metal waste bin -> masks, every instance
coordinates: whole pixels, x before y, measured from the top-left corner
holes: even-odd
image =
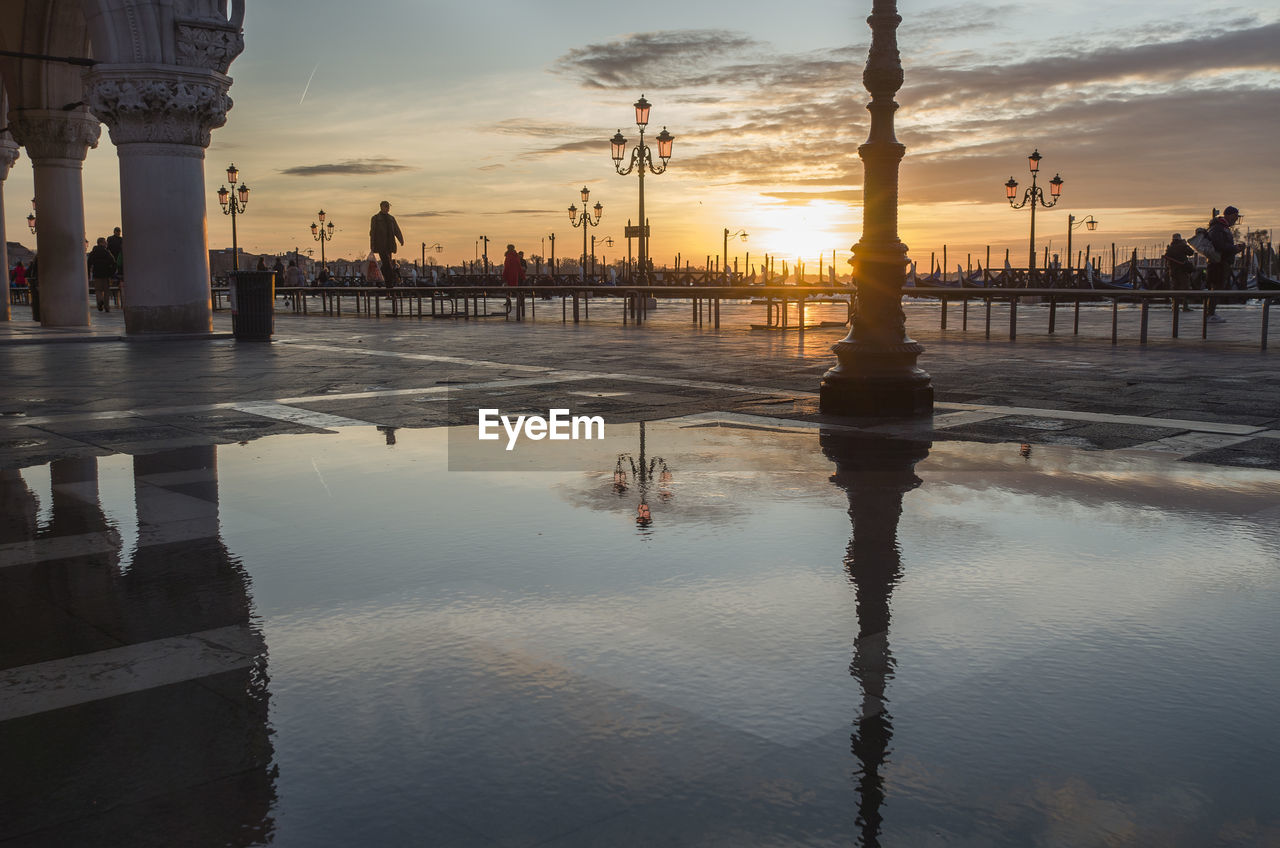
[[[238,340],[270,341],[274,326],[274,295],[275,273],[268,271],[231,271],[229,275],[229,299],[232,316],[233,337]]]

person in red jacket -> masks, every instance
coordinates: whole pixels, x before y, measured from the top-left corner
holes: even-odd
[[[513,244],[508,244],[504,258],[503,278],[505,286],[514,287],[518,286],[525,281],[525,273],[521,257],[515,249]]]

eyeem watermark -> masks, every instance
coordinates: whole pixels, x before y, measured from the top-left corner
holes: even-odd
[[[504,430],[508,440],[505,450],[512,451],[521,437],[536,441],[544,439],[555,440],[579,440],[604,439],[604,419],[600,416],[571,416],[569,409],[550,409],[546,418],[536,415],[516,415],[513,421],[512,416],[502,415],[497,408],[479,408],[478,413],[478,439],[483,440],[499,440]]]

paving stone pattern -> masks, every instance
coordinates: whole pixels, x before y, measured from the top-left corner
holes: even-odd
[[[501,318],[463,320],[278,314],[274,343],[234,342],[226,313],[215,314],[215,338],[180,340],[125,340],[118,313],[98,317],[89,331],[46,331],[20,318],[0,328],[0,465],[13,468],[75,453],[98,454],[188,443],[246,441],[263,435],[324,429],[323,421],[304,418],[316,413],[392,427],[424,427],[464,422],[458,405],[441,396],[450,387],[511,381],[482,392],[508,409],[544,410],[558,405],[616,420],[642,420],[716,411],[820,422],[815,395],[823,372],[835,362],[829,348],[845,334],[839,327],[804,332],[749,329],[763,318],[763,307],[725,306],[720,330],[692,324],[688,305],[663,305],[647,325],[622,325],[619,304],[595,304],[589,322],[561,323],[558,305],[522,323]],[[1152,309],[1152,344],[1137,345],[1136,310],[1126,306],[1120,344],[1110,344],[1110,307],[1083,308],[1081,336],[1071,336],[1071,311],[1059,310],[1056,335],[1047,335],[1047,309],[1021,307],[1017,341],[1007,339],[1007,309],[996,307],[991,340],[984,337],[981,306],[971,305],[968,331],[960,330],[959,306],[950,306],[948,331],[940,331],[938,304],[907,304],[909,333],[927,348],[919,363],[932,375],[940,414],[948,404],[1044,410],[1043,415],[1002,414],[932,430],[934,438],[1078,445],[1098,449],[1128,448],[1188,434],[1186,428],[1055,418],[1055,410],[1250,425],[1259,437],[1201,451],[1184,450],[1184,459],[1280,469],[1280,375],[1275,355],[1257,350],[1260,307],[1224,307],[1228,323],[1210,326],[1210,340],[1199,339],[1199,313],[1182,322],[1182,338],[1169,340],[1167,310]],[[282,401],[294,413],[269,418],[245,405]],[[810,321],[842,317],[843,305],[809,309]]]

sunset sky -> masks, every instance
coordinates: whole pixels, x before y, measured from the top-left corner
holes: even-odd
[[[732,255],[772,253],[790,262],[837,250],[841,263],[860,234],[862,168],[855,149],[866,139],[868,118],[861,74],[869,41],[867,2],[742,0],[732,5],[653,0],[642,7],[563,0],[468,3],[415,0],[250,0],[245,22],[247,50],[232,66],[234,107],[206,154],[210,247],[230,246],[230,227],[214,196],[233,160],[252,192],[248,213],[238,221],[241,246],[254,253],[313,248],[309,227],[321,207],[339,227],[329,255],[365,255],[369,217],[388,199],[406,235],[408,258],[419,257],[421,242],[444,244],[441,263],[473,259],[478,235],[489,235],[491,258],[509,241],[536,255],[554,232],[558,257],[580,253],[581,232],[570,227],[566,210],[585,184],[605,208],[598,234],[619,242],[597,254],[626,255],[621,228],[637,214],[637,179],[615,175],[607,141],[617,130],[636,141],[632,104],[642,92],[653,105],[649,138],[666,126],[677,138],[668,173],[645,180],[655,264],[719,253],[723,227],[751,234],[730,247]],[[907,73],[897,116],[898,137],[909,149],[902,166],[901,235],[922,265],[946,242],[953,257],[1012,246],[1015,266],[1027,260],[1028,212],[1009,210],[1002,185],[1011,176],[1028,185],[1026,154],[1039,147],[1045,180],[1058,172],[1066,181],[1061,203],[1037,215],[1038,246],[1065,249],[1067,214],[1097,217],[1098,232],[1077,231],[1075,246],[1153,245],[1204,223],[1212,206],[1237,205],[1253,230],[1280,224],[1280,8],[1262,1],[1218,7],[1178,0],[1162,3],[1085,0],[1013,5],[906,0],[898,39]],[[88,235],[106,234],[119,223],[116,155],[105,131],[84,167]],[[9,239],[29,243],[30,165],[24,157],[5,184]]]

